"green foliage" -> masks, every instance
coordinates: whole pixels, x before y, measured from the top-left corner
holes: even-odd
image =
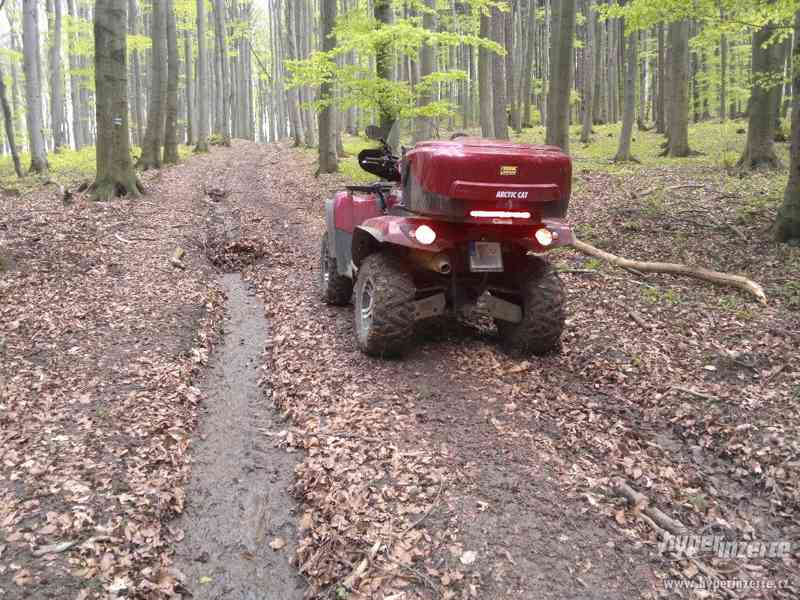
[[[336,48],[329,52],[315,52],[308,58],[301,60],[289,60],[285,63],[290,75],[288,87],[308,86],[317,87],[325,83],[333,83],[337,92],[332,99],[316,100],[311,106],[318,111],[331,102],[344,109],[355,106],[368,110],[382,110],[399,117],[420,116],[439,118],[454,115],[454,106],[448,101],[427,102],[423,107],[420,100],[441,86],[467,79],[466,73],[454,69],[439,71],[427,76],[414,88],[406,81],[391,81],[380,79],[370,67],[380,50],[386,49],[397,55],[417,58],[424,45],[434,45],[441,49],[461,45],[485,48],[502,55],[506,52],[499,44],[471,33],[456,33],[452,31],[429,31],[422,26],[420,17],[397,20],[390,24],[382,24],[362,8],[356,8],[338,19],[334,32],[337,42]],[[495,6],[509,11],[508,3],[485,0],[473,0],[473,18],[477,11]],[[347,56],[357,56],[356,65],[337,64],[337,60]],[[416,2],[421,13],[429,10],[420,2]]]

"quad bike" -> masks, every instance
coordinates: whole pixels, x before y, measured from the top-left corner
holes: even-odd
[[[425,141],[396,155],[387,141],[399,136],[370,126],[367,136],[380,142],[380,148],[363,150],[358,157],[361,168],[383,179],[370,185],[348,187],[325,202],[326,230],[321,243],[320,288],[322,299],[330,305],[346,305],[353,299],[357,344],[364,353],[376,356],[399,355],[410,343],[415,322],[471,312],[481,298],[494,320],[501,340],[513,351],[542,355],[559,347],[565,316],[565,293],[557,273],[542,255],[549,250],[574,242],[571,228],[564,222],[571,192],[571,159],[558,148],[549,146],[533,146],[463,136],[449,141]]]

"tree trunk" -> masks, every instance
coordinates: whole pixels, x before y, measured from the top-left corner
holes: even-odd
[[[335,133],[334,128],[333,101],[334,87],[332,81],[325,81],[320,87],[320,99],[323,105],[318,115],[319,141],[319,173],[332,173],[338,170]],[[328,52],[336,48],[336,41],[333,34],[337,13],[337,0],[321,0],[321,22],[322,48],[323,52]]]
[[[432,74],[435,70],[436,48],[432,41],[425,41],[420,51],[420,77],[421,79]],[[414,136],[414,142],[430,139],[433,135],[431,123],[430,119],[426,117],[419,117],[415,119]],[[435,0],[424,0],[425,5],[428,10],[423,13],[423,26],[427,31],[434,32],[436,28],[435,7]],[[428,87],[425,91],[420,93],[418,97],[417,106],[422,107],[427,106],[433,99],[433,89]]]
[[[66,124],[64,97],[63,74],[61,58],[62,34],[62,0],[52,0],[52,12],[49,20],[50,30],[50,45],[49,52],[50,74],[50,99],[51,127],[53,138],[53,146],[54,152],[58,152],[68,144],[68,134]]]
[[[597,13],[591,1],[587,0],[586,5],[586,43],[584,49],[584,75],[582,128],[580,139],[581,143],[588,144],[591,136],[593,123],[593,116],[596,58],[600,54],[596,52],[596,43]]]
[[[493,90],[491,62],[492,62],[492,54],[488,49],[480,48],[478,61],[479,97],[480,123],[483,137],[488,138],[494,138],[494,133],[493,100],[492,96]],[[491,19],[489,15],[482,13],[480,19],[480,37],[485,39],[490,37],[491,33]]]
[[[186,142],[188,146],[194,144],[196,131],[194,80],[194,67],[193,46],[189,29],[184,31],[185,78],[186,110]]]
[[[30,173],[46,173],[49,168],[46,151],[43,131],[44,127],[41,82],[41,71],[38,58],[39,54],[39,37],[37,0],[23,0],[23,58],[25,74],[26,108],[26,117],[28,130],[29,148],[31,156]]]
[[[774,137],[777,107],[776,95],[779,87],[774,82],[778,65],[779,44],[769,42],[775,30],[773,23],[769,23],[754,33],[752,43],[752,73],[753,81],[748,112],[747,142],[744,151],[737,164],[740,169],[745,170],[764,168],[778,168],[780,164],[774,149]]]
[[[165,121],[164,164],[175,164],[179,161],[178,148],[178,132],[177,123],[179,66],[177,44],[177,31],[174,0],[165,0],[166,20],[167,55],[168,59],[167,86],[167,95]]]
[[[142,153],[136,166],[144,171],[150,168],[160,168],[162,164],[162,148],[165,130],[165,117],[167,94],[167,78],[166,31],[166,11],[165,4],[168,0],[153,0],[151,16],[151,36],[152,40],[150,94],[148,105],[147,125],[141,149]]]
[[[548,100],[548,125],[546,133],[546,143],[561,147],[564,152],[569,152],[569,131],[570,99],[573,75],[573,43],[575,28],[575,0],[554,0],[554,5],[558,4],[558,12],[554,11],[554,25],[556,29],[551,66],[551,73]]]
[[[800,71],[795,69],[792,82],[793,90],[792,101],[791,134],[790,167],[789,176],[782,205],[777,216],[775,232],[777,241],[782,242],[793,240],[800,242],[800,82]],[[800,10],[795,15],[793,59],[793,65],[800,65]]]
[[[221,99],[220,132],[223,145],[231,146],[231,91],[227,42],[227,24],[225,0],[214,0],[215,34],[217,53],[220,66],[221,92]]]
[[[517,78],[514,67],[515,63],[514,55],[516,48],[514,30],[515,25],[512,14],[518,16],[519,12],[518,0],[513,0],[512,5],[513,13],[508,13],[503,15],[504,28],[504,42],[507,52],[505,63],[507,104],[509,105],[510,124],[515,132],[521,132],[522,125],[520,109],[517,99]]]
[[[669,44],[671,51],[671,58],[669,84],[671,91],[669,104],[668,131],[668,142],[665,154],[672,157],[685,157],[691,153],[688,140],[688,124],[689,104],[688,89],[689,25],[688,21],[684,20],[669,24]]]
[[[15,172],[18,178],[24,177],[20,162],[19,156],[17,150],[14,129],[12,112],[7,99],[6,88],[4,80],[4,75],[0,67],[0,106],[2,109],[6,136],[11,154]]]
[[[507,92],[506,80],[507,78],[505,57],[494,53],[492,79],[494,83],[493,88],[493,103],[494,137],[498,139],[509,139],[508,131]],[[491,23],[492,39],[501,46],[505,48],[505,26],[506,14],[495,7],[492,11]]]
[[[144,112],[142,100],[141,69],[141,62],[139,50],[131,51],[131,67],[134,86],[133,94],[135,123],[136,143],[141,145],[143,140],[144,122]],[[128,28],[130,33],[134,35],[138,34],[138,4],[136,0],[129,0],[128,7]]]
[[[720,38],[720,44],[719,48],[720,56],[720,64],[719,113],[720,122],[725,122],[727,117],[727,73],[728,45],[727,36],[723,33]]]
[[[299,93],[298,89],[295,87],[286,91],[291,130],[295,148],[303,144],[304,135],[303,126],[301,115]],[[291,2],[287,2],[285,9],[285,20],[288,58],[292,60],[297,60],[299,56],[297,49],[297,44],[294,14],[294,10]]]
[[[389,44],[378,48],[376,52],[376,69],[377,77],[386,81],[392,81],[393,65],[393,53]],[[392,7],[390,0],[374,0],[374,16],[379,23],[390,24],[393,18]],[[387,133],[391,130],[396,117],[391,108],[383,105],[379,107],[380,121],[380,126],[383,131]]]
[[[631,141],[635,115],[637,69],[638,65],[637,42],[637,32],[631,32],[627,38],[626,63],[624,95],[623,121],[617,154],[614,158],[615,163],[635,160],[631,153]]]
[[[536,34],[536,0],[528,0],[527,29],[528,37],[526,51],[526,56],[522,71],[520,86],[522,90],[523,108],[523,126],[532,127],[532,86],[534,62],[535,58]]]
[[[657,79],[657,98],[655,104],[656,108],[655,115],[655,129],[657,133],[666,133],[665,102],[665,79],[666,75],[665,54],[664,31],[664,25],[659,23],[657,35],[657,71],[656,75]]]
[[[198,89],[197,99],[198,111],[197,134],[197,144],[194,151],[202,153],[208,152],[209,124],[209,115],[208,72],[207,53],[205,0],[197,0],[196,4],[197,16],[197,31],[198,53],[197,59]]]
[[[96,0],[94,15],[96,105],[97,131],[96,160],[97,169],[96,178],[91,190],[92,197],[98,200],[105,201],[117,196],[138,196],[143,189],[135,174],[130,152],[128,124],[127,57],[126,0]]]

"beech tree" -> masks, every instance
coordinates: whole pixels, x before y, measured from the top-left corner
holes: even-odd
[[[162,164],[162,148],[164,140],[167,91],[166,21],[165,0],[153,0],[151,18],[151,37],[152,41],[150,93],[148,105],[147,124],[142,146],[142,153],[137,164],[138,168],[145,170],[151,168],[160,168]]]
[[[320,100],[322,107],[318,113],[319,141],[319,165],[318,169],[320,173],[330,173],[338,171],[338,164],[333,126],[333,110],[332,106],[333,86],[331,80],[324,80],[320,87]],[[321,24],[322,46],[323,51],[330,51],[336,47],[336,41],[333,33],[337,12],[337,0],[321,0]]]
[[[624,91],[624,99],[623,120],[618,149],[613,161],[620,162],[635,160],[631,153],[631,141],[635,115],[636,91],[638,63],[637,44],[637,33],[629,33],[627,38]]]
[[[783,75],[778,73],[780,46],[771,39],[776,30],[774,24],[770,22],[753,34],[752,43],[752,85],[748,113],[747,139],[744,151],[737,165],[740,169],[777,168],[780,164],[774,149],[774,138],[775,128],[778,117],[780,83],[777,78]]]
[[[479,50],[478,68],[480,89],[479,98],[480,123],[483,137],[491,138],[495,136],[494,105],[493,97],[492,66],[492,54],[488,48],[482,47]],[[491,17],[486,9],[480,15],[480,36],[485,39],[491,36]]]
[[[784,242],[795,240],[800,241],[800,92],[800,69],[796,68],[800,65],[800,10],[795,15],[794,33],[793,62],[795,66],[792,84],[793,94],[792,98],[791,139],[789,176],[782,204],[778,212],[775,231],[777,241]]]
[[[127,74],[126,0],[96,0],[94,14],[96,109],[97,127],[96,164],[96,178],[91,188],[92,197],[98,200],[105,201],[117,196],[137,196],[144,191],[134,171],[129,144],[129,112]]]
[[[689,33],[689,20],[683,19],[669,24],[668,39],[670,51],[670,69],[668,90],[665,90],[667,101],[667,142],[664,155],[675,157],[685,157],[691,153],[688,137],[689,104],[688,85]]]
[[[20,178],[23,177],[23,172],[21,167],[20,160],[17,150],[14,131],[13,114],[7,98],[6,87],[4,79],[4,73],[0,67],[0,108],[2,109],[3,119],[7,141],[9,146],[16,175]]]
[[[178,150],[177,115],[178,111],[178,89],[179,69],[177,43],[177,28],[174,7],[174,0],[165,0],[166,18],[167,62],[167,86],[165,118],[164,151],[163,162],[167,164],[175,164],[179,161]]]
[[[197,66],[198,91],[197,96],[198,115],[197,132],[197,143],[194,151],[202,153],[208,152],[209,122],[208,68],[207,64],[206,21],[205,0],[196,0],[197,18],[197,43],[198,47]]]
[[[565,152],[569,152],[569,133],[570,99],[573,75],[573,62],[572,58],[576,16],[575,0],[553,0],[553,37],[551,41],[551,77],[548,96],[547,111],[546,143],[561,147]]]
[[[50,107],[51,129],[53,137],[53,152],[58,152],[68,144],[64,98],[63,73],[61,60],[62,30],[62,0],[47,0],[47,11],[49,15],[50,44],[49,49],[50,77]]]
[[[23,0],[23,54],[25,75],[26,115],[30,156],[31,154],[30,173],[45,173],[49,170],[44,135],[44,122],[42,102],[41,70],[39,62],[40,51],[39,42],[38,9],[36,0]]]
[[[221,84],[218,94],[220,98],[220,113],[217,132],[221,137],[223,145],[231,146],[231,127],[230,123],[231,113],[231,97],[227,42],[227,24],[225,0],[214,0],[215,46],[220,67],[220,76]]]

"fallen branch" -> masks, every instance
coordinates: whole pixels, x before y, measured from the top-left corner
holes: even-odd
[[[635,261],[621,257],[597,248],[576,238],[572,245],[582,253],[601,259],[623,269],[632,270],[648,273],[661,273],[682,275],[709,282],[718,285],[735,287],[754,295],[762,305],[768,302],[762,286],[746,277],[718,272],[699,267],[692,267],[678,263],[650,262]]]
[[[40,557],[49,554],[54,554],[61,553],[69,549],[78,544],[77,540],[73,541],[68,541],[50,545],[42,546],[32,551],[33,556]]]
[[[687,531],[686,527],[678,521],[670,517],[654,506],[650,505],[650,501],[645,495],[638,492],[620,478],[614,484],[614,492],[624,497],[635,507],[639,507],[640,512],[647,516],[652,521],[661,529],[673,535],[684,535]]]

